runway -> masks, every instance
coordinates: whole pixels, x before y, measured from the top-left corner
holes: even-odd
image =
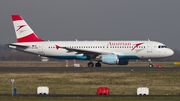
[[[4,72],[113,72],[130,71],[180,71],[180,67],[165,67],[161,68],[149,67],[90,67],[92,68],[84,67],[0,67],[0,71],[1,73]]]

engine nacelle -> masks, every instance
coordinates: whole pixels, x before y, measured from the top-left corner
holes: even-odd
[[[118,64],[119,62],[119,60],[118,55],[109,54],[107,55],[102,55],[102,59],[101,57],[103,63],[108,64]]]
[[[102,55],[101,59],[102,63],[107,64],[116,65],[114,64],[119,65],[128,65],[129,61],[128,59],[119,59],[118,55],[110,54],[106,55]]]

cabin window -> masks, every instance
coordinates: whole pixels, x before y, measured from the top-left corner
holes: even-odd
[[[161,45],[159,46],[157,47],[159,48],[168,48],[165,46]]]

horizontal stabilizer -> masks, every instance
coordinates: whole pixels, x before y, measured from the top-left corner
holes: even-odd
[[[8,44],[8,46],[14,48],[12,47],[17,48],[24,48],[25,49],[31,47],[27,45],[23,45],[13,44]]]

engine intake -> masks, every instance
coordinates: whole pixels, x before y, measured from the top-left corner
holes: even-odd
[[[108,55],[102,55],[102,62],[106,64],[118,64],[119,63],[119,59],[117,55],[110,54]]]

